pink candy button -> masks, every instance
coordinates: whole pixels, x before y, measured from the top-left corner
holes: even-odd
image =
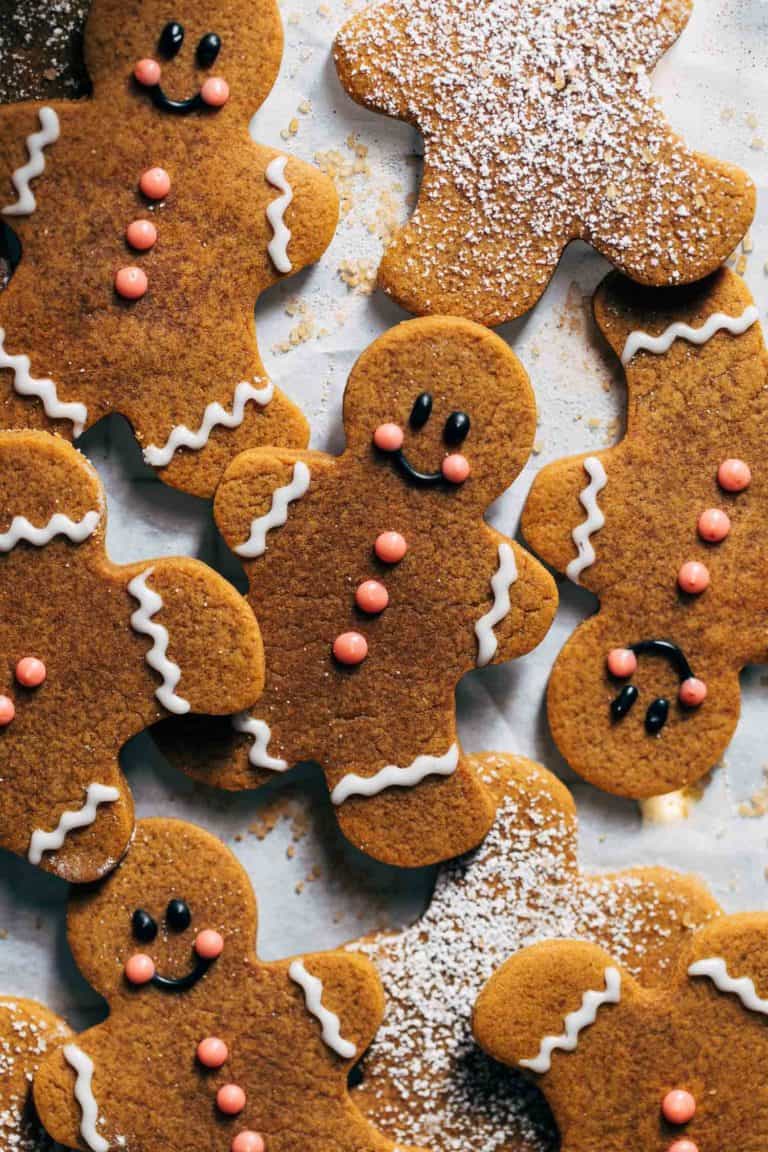
[[[167,171],[160,167],[153,167],[142,173],[139,182],[140,191],[150,200],[163,200],[168,194],[171,187],[171,180]]]
[[[699,1152],[698,1146],[692,1141],[686,1138],[684,1138],[673,1142],[669,1147],[668,1152]]]
[[[353,631],[349,631],[338,635],[333,644],[333,654],[337,661],[346,665],[356,665],[364,661],[368,653],[368,644],[366,638],[360,633]]]
[[[373,438],[375,446],[380,450],[386,452],[393,452],[397,451],[402,447],[404,436],[402,429],[397,425],[393,423],[385,423],[380,425],[375,429]]]
[[[387,564],[394,564],[400,562],[407,552],[407,544],[405,539],[400,533],[393,531],[387,531],[378,535],[374,544],[374,550],[378,559]]]
[[[707,695],[707,688],[705,683],[701,680],[695,677],[690,677],[681,683],[678,693],[678,697],[681,703],[687,707],[694,708],[699,707],[703,702]]]
[[[215,1037],[207,1037],[198,1044],[196,1053],[198,1061],[205,1067],[215,1069],[220,1068],[228,1059],[228,1048],[225,1042]]]
[[[159,83],[161,75],[161,69],[160,65],[156,60],[149,58],[145,58],[138,61],[134,67],[134,76],[138,83],[144,86],[151,87]]]
[[[244,1109],[246,1102],[246,1095],[242,1088],[234,1084],[229,1084],[221,1086],[218,1091],[216,1097],[216,1104],[220,1111],[226,1115],[237,1115]]]
[[[355,597],[357,606],[364,612],[368,614],[378,614],[386,608],[389,602],[389,595],[387,589],[381,582],[374,580],[369,580],[360,584],[356,590]]]
[[[138,953],[131,956],[126,963],[124,970],[126,978],[131,984],[138,985],[143,985],[149,983],[155,975],[156,968],[152,958],[145,954]]]
[[[717,477],[719,485],[726,491],[733,492],[740,492],[746,489],[751,481],[751,471],[747,463],[737,458],[729,458],[722,462],[718,469]]]
[[[136,300],[144,296],[148,289],[148,279],[143,269],[133,266],[120,268],[116,274],[114,284],[116,292],[125,299]]]
[[[30,688],[38,687],[45,681],[47,673],[45,665],[43,661],[37,658],[30,656],[21,659],[16,663],[15,674],[17,680],[22,686]]]
[[[194,943],[194,949],[201,958],[213,960],[220,956],[224,947],[224,940],[220,933],[214,930],[207,929],[201,931],[197,936]]]
[[[720,509],[710,508],[701,513],[697,526],[700,537],[707,542],[714,543],[720,542],[727,537],[731,529],[731,521],[727,514]]]
[[[665,1120],[670,1124],[683,1125],[689,1122],[693,1117],[696,1111],[696,1101],[692,1094],[686,1090],[679,1089],[669,1091],[662,1100],[661,1109]]]
[[[612,649],[608,654],[607,659],[607,666],[611,675],[621,679],[633,676],[637,668],[637,658],[635,654],[631,649],[623,648]]]
[[[0,695],[0,727],[4,727],[10,724],[13,720],[15,716],[15,706],[12,700],[7,695]]]
[[[706,565],[696,561],[688,561],[681,566],[678,575],[678,585],[685,592],[692,595],[699,595],[707,589],[710,583],[710,575]]]
[[[455,453],[447,456],[443,459],[441,467],[442,472],[445,479],[454,484],[461,484],[466,480],[470,473],[470,465],[468,460],[460,453]]]
[[[229,99],[230,91],[227,81],[222,78],[216,77],[209,77],[203,84],[200,91],[201,97],[205,104],[211,107],[219,108],[225,105]]]
[[[241,1131],[233,1140],[231,1144],[231,1152],[265,1152],[266,1145],[264,1139],[259,1133],[252,1131]]]
[[[137,219],[130,223],[126,230],[126,239],[129,245],[138,251],[145,251],[151,249],[157,241],[157,228],[150,220]]]

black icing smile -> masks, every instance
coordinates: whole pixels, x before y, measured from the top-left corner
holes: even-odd
[[[412,465],[401,448],[389,454],[401,474],[410,481],[420,486],[431,486],[447,481],[442,471],[424,472],[417,469]],[[470,418],[465,412],[455,411],[450,414],[444,424],[443,437],[446,444],[454,448],[458,447],[468,436],[470,429]],[[432,414],[433,399],[431,393],[423,392],[414,401],[409,419],[411,429],[418,430],[424,427]]]
[[[205,103],[199,91],[194,95],[183,100],[175,100],[167,96],[160,84],[146,88],[154,106],[163,111],[183,115],[209,107]]]
[[[145,87],[154,105],[160,110],[179,115],[184,115],[211,107],[203,98],[200,91],[189,97],[180,100],[170,98],[164,91],[161,84]],[[167,59],[173,59],[182,48],[185,36],[184,27],[176,21],[170,21],[164,28],[159,39],[158,52]],[[196,48],[196,59],[199,66],[205,69],[211,68],[215,62],[221,49],[221,38],[215,33],[211,32],[202,37]]]
[[[196,955],[194,967],[184,975],[179,977],[167,977],[155,972],[149,983],[163,991],[182,991],[192,988],[207,972],[217,957],[207,958]],[[165,914],[165,923],[168,930],[175,933],[181,933],[188,929],[192,920],[190,908],[184,900],[174,898],[169,901]],[[143,943],[151,943],[157,937],[158,929],[156,920],[144,908],[137,908],[132,915],[132,933],[135,939]]]
[[[154,986],[164,991],[182,991],[192,988],[206,973],[214,962],[214,960],[197,956],[194,967],[182,977],[169,977],[163,976],[156,972],[150,982]]]
[[[669,640],[645,640],[629,646],[629,650],[638,656],[645,655],[659,656],[665,658],[677,672],[680,682],[693,678],[694,674],[688,661],[681,649]],[[656,735],[662,730],[668,720],[670,703],[666,697],[658,697],[651,702],[646,712],[645,721],[646,731],[651,735]],[[625,684],[611,703],[610,708],[611,716],[614,721],[619,721],[629,714],[639,698],[638,688],[632,684]]]

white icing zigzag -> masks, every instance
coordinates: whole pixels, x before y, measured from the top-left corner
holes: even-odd
[[[474,627],[478,642],[477,666],[482,667],[488,664],[496,653],[498,642],[493,630],[506,616],[510,609],[509,587],[518,580],[518,573],[513,550],[509,544],[502,542],[498,547],[499,567],[491,580],[494,602],[490,610],[477,621]]]
[[[586,1027],[595,1023],[598,1010],[602,1005],[609,1003],[618,1003],[620,999],[621,974],[617,968],[610,967],[605,970],[605,991],[588,990],[583,995],[581,1008],[567,1015],[564,1021],[564,1032],[558,1036],[547,1036],[542,1040],[539,1052],[535,1058],[519,1060],[520,1065],[538,1073],[546,1073],[550,1069],[552,1052],[557,1049],[570,1052],[576,1049],[580,1032]]]
[[[358,1051],[355,1044],[341,1037],[339,1017],[322,1004],[323,985],[320,979],[309,974],[301,960],[294,960],[289,967],[289,977],[303,989],[307,1010],[322,1024],[322,1038],[324,1043],[344,1059],[353,1059]]]
[[[741,335],[759,319],[759,310],[754,306],[748,306],[739,317],[732,317],[723,313],[713,313],[700,328],[694,328],[682,322],[673,323],[662,333],[655,337],[641,330],[631,332],[626,341],[621,358],[622,364],[627,365],[637,352],[643,350],[656,354],[662,354],[668,351],[676,339],[682,339],[701,346],[714,336],[719,330],[726,330],[734,335]]]
[[[37,396],[42,402],[46,415],[52,419],[66,419],[73,423],[73,433],[76,438],[81,435],[87,421],[87,407],[79,402],[63,402],[59,400],[55,383],[47,378],[33,378],[30,372],[30,358],[25,355],[9,355],[4,348],[5,330],[0,327],[0,368],[7,368],[12,370],[14,374],[13,386],[16,392],[23,396]]]
[[[181,447],[199,450],[206,445],[214,428],[220,425],[232,430],[240,425],[244,418],[246,404],[252,400],[264,408],[274,397],[274,387],[271,382],[260,388],[256,388],[247,381],[241,381],[235,389],[231,414],[218,402],[213,402],[206,406],[200,427],[195,431],[182,424],[173,428],[163,446],[149,445],[143,450],[143,457],[147,464],[157,467],[163,467],[169,464],[177,450]]]
[[[309,487],[310,479],[310,470],[304,461],[297,461],[294,465],[291,482],[287,485],[277,488],[272,496],[270,509],[266,514],[253,520],[248,540],[234,549],[237,554],[247,558],[255,558],[263,555],[266,549],[266,537],[269,530],[286,524],[289,504],[303,496]]]
[[[232,725],[235,730],[253,737],[253,743],[249,750],[248,758],[251,765],[255,767],[265,768],[282,773],[287,770],[289,766],[286,760],[269,756],[268,748],[271,737],[271,731],[269,726],[265,721],[251,717],[248,712],[242,712],[232,717]]]
[[[77,1074],[74,1093],[82,1113],[80,1129],[81,1136],[92,1152],[109,1152],[109,1142],[97,1132],[98,1107],[92,1088],[94,1065],[90,1057],[73,1042],[64,1046],[63,1051],[64,1058]]]
[[[281,196],[269,203],[266,210],[267,218],[273,230],[273,236],[268,245],[268,253],[276,269],[284,275],[292,270],[292,263],[287,254],[287,246],[291,238],[291,232],[285,224],[284,215],[293,198],[293,190],[285,175],[286,156],[278,156],[273,159],[268,166],[265,173],[267,181],[281,192]]]
[[[2,209],[3,214],[11,216],[31,215],[36,209],[36,200],[29,181],[40,176],[45,171],[45,162],[44,149],[58,140],[60,135],[60,123],[56,111],[50,107],[44,107],[39,110],[41,130],[28,136],[26,142],[29,159],[27,163],[13,172],[11,179],[19,197],[14,204],[6,206]]]
[[[407,787],[416,785],[427,776],[434,774],[445,776],[451,775],[457,768],[459,756],[458,745],[454,743],[443,756],[437,757],[427,754],[418,755],[408,767],[389,765],[381,769],[371,777],[365,777],[352,773],[345,775],[332,791],[331,798],[334,805],[340,805],[352,795],[372,796],[391,786]]]
[[[579,555],[567,565],[566,574],[573,582],[578,583],[583,570],[591,566],[595,562],[596,556],[590,537],[604,526],[605,518],[597,503],[597,496],[607,485],[607,477],[601,461],[596,457],[587,457],[582,464],[590,479],[590,483],[581,492],[579,496],[580,502],[587,513],[587,518],[573,530],[572,537]]]
[[[167,629],[162,625],[153,621],[152,617],[163,608],[163,601],[159,594],[147,586],[147,581],[155,569],[150,567],[132,579],[128,585],[128,590],[141,606],[131,614],[131,625],[135,630],[152,638],[154,642],[146,654],[145,659],[148,665],[162,676],[163,682],[156,690],[155,694],[159,701],[168,711],[178,714],[185,714],[190,711],[190,703],[175,693],[175,689],[181,677],[181,671],[177,665],[166,656],[169,637]]]
[[[87,787],[85,804],[79,809],[66,811],[61,815],[57,827],[52,831],[37,829],[33,831],[28,852],[28,860],[35,865],[39,865],[44,852],[58,850],[63,846],[67,833],[91,825],[97,818],[99,805],[105,803],[114,803],[120,799],[120,793],[116,788],[93,782]]]
[[[733,978],[728,974],[726,961],[718,957],[712,957],[693,962],[688,969],[688,976],[703,976],[709,978],[720,991],[735,995],[748,1010],[768,1015],[768,1000],[760,998],[757,994],[754,983],[750,977]]]
[[[22,540],[39,547],[48,544],[56,535],[65,535],[72,543],[81,544],[95,531],[101,516],[99,511],[88,511],[80,521],[74,521],[64,513],[55,513],[45,526],[39,527],[33,526],[25,516],[14,516],[6,533],[0,533],[0,552],[9,552]]]

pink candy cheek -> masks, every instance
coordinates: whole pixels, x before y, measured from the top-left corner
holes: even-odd
[[[231,1145],[231,1152],[265,1152],[266,1145],[263,1137],[258,1133],[251,1131],[243,1131],[234,1138]]]
[[[40,686],[46,680],[46,668],[44,662],[34,657],[25,657],[18,661],[15,670],[15,675],[18,682],[25,687],[32,688]]]
[[[357,606],[364,612],[370,614],[377,614],[381,612],[389,605],[389,595],[387,589],[381,582],[373,580],[363,582],[357,589],[355,596]]]
[[[740,492],[746,489],[751,482],[751,470],[746,462],[735,458],[731,458],[724,461],[719,467],[717,475],[718,483],[725,491],[734,492]]]
[[[393,531],[378,534],[374,544],[374,550],[378,559],[387,564],[394,564],[400,562],[407,552],[407,542],[401,534]]]
[[[380,450],[386,452],[393,452],[397,451],[402,447],[404,436],[402,429],[397,425],[393,423],[384,423],[376,428],[373,438],[375,446]]]
[[[688,1139],[681,1139],[673,1142],[669,1147],[668,1152],[699,1152],[698,1146],[692,1141]]]
[[[698,595],[702,593],[709,587],[710,581],[709,572],[705,565],[695,561],[689,561],[682,565],[678,574],[678,585],[685,592],[692,595]]]
[[[204,1067],[215,1069],[220,1068],[227,1060],[229,1055],[227,1045],[221,1040],[215,1037],[209,1037],[202,1040],[197,1047],[197,1059]]]
[[[246,1102],[246,1097],[245,1093],[238,1085],[231,1084],[221,1086],[217,1093],[216,1100],[218,1109],[226,1115],[237,1115],[244,1109]]]
[[[123,298],[129,300],[137,300],[144,296],[148,289],[148,278],[142,269],[137,267],[123,267],[116,273],[114,284],[116,292]]]
[[[687,707],[693,708],[698,707],[702,704],[707,695],[707,688],[705,683],[696,677],[692,677],[685,680],[680,686],[678,695],[681,703]]]
[[[337,661],[345,665],[356,665],[364,661],[368,653],[368,644],[364,636],[357,632],[351,631],[339,635],[333,643],[333,654]]]
[[[623,648],[618,648],[610,651],[607,658],[607,666],[611,675],[617,678],[627,678],[632,676],[636,672],[637,666],[637,658],[634,652],[629,649]]]
[[[468,460],[461,454],[455,453],[444,458],[441,468],[444,478],[454,484],[461,484],[467,479],[470,473],[470,465]]]
[[[0,695],[0,727],[8,726],[13,720],[15,716],[15,706],[12,700],[7,695]]]
[[[205,104],[211,107],[219,108],[225,105],[229,99],[230,93],[229,85],[223,78],[215,77],[209,77],[203,84],[201,88],[201,96]]]
[[[145,251],[151,249],[155,244],[157,240],[157,230],[155,226],[151,221],[145,220],[136,220],[129,224],[126,233],[126,239],[129,245],[135,249],[141,251]]]
[[[137,62],[134,68],[134,76],[138,83],[144,86],[151,87],[159,83],[161,75],[161,68],[158,62],[150,58],[145,58]]]
[[[729,534],[731,529],[731,521],[726,513],[718,509],[707,509],[700,516],[698,522],[698,533],[703,540],[712,543],[723,541]]]
[[[665,1095],[661,1107],[664,1118],[668,1123],[679,1125],[687,1124],[693,1117],[696,1111],[696,1101],[692,1094],[685,1090],[677,1089],[669,1092]]]
[[[222,936],[214,930],[203,930],[197,935],[194,945],[195,950],[200,957],[204,959],[217,959],[221,954],[224,947],[224,942]]]
[[[141,953],[132,955],[125,965],[125,975],[127,980],[132,984],[140,986],[149,983],[155,974],[155,965],[150,956]]]
[[[170,193],[171,183],[169,174],[163,169],[159,167],[154,167],[142,173],[139,182],[140,191],[150,200],[162,200]]]

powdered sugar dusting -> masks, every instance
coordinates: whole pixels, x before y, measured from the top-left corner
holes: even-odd
[[[59,1032],[49,1024],[36,1020],[25,1007],[16,1002],[0,1000],[0,1148],[9,1152],[53,1152],[54,1146],[43,1131],[32,1110],[29,1089],[32,1077],[54,1039],[66,1039],[67,1031],[63,1026]]]

